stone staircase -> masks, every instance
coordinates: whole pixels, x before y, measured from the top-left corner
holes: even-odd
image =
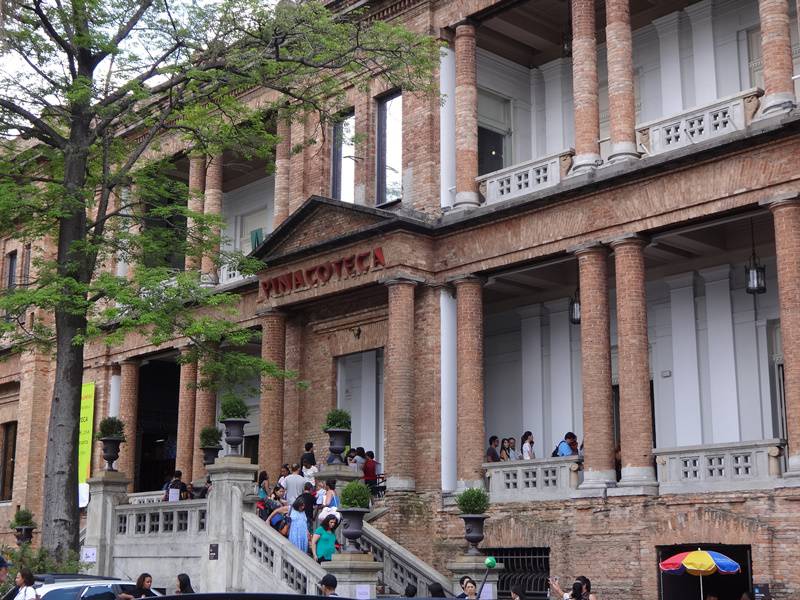
[[[448,591],[453,582],[371,525],[365,523],[361,545],[371,552],[372,560],[362,555],[319,565],[255,515],[253,489],[254,466],[240,460],[221,459],[209,468],[213,484],[209,499],[162,503],[160,491],[150,494],[128,494],[125,476],[115,472],[105,472],[90,482],[91,497],[84,546],[96,549],[97,561],[86,570],[92,574],[134,579],[142,572],[151,573],[155,585],[171,591],[177,573],[188,572],[196,590],[207,592],[258,592],[318,594],[317,582],[329,571],[351,584],[343,589],[355,590],[356,583],[369,585],[371,597],[379,590],[401,596],[408,584],[416,585],[419,596],[427,596],[429,583],[438,582]],[[348,564],[355,573],[348,573]]]

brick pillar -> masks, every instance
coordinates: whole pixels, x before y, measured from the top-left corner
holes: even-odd
[[[483,336],[483,327],[482,280],[476,277],[467,277],[455,281],[456,290],[457,356],[457,457],[457,488],[462,489],[466,487],[482,487],[484,452],[487,442],[484,423]]]
[[[284,382],[284,441],[283,448],[284,456],[293,461],[302,454],[303,443],[309,440],[301,439],[300,422],[301,417],[300,406],[301,401],[300,390],[297,385],[297,380],[287,378]],[[302,367],[303,345],[303,324],[297,317],[286,321],[285,354],[285,369],[297,373],[299,379],[303,380]]]
[[[609,157],[610,162],[634,158],[638,158],[635,133],[635,103],[634,76],[632,54],[632,37],[630,19],[630,0],[606,0],[606,28],[609,102],[611,141],[611,153]]]
[[[480,202],[476,178],[478,174],[478,134],[477,95],[476,39],[475,26],[469,23],[460,23],[456,28],[454,45],[456,65],[455,105],[456,165],[456,192],[454,208],[467,208],[479,206]]]
[[[120,456],[116,463],[116,468],[130,479],[129,491],[134,491],[134,483],[136,479],[136,460],[137,454],[139,386],[139,363],[132,361],[123,361],[120,366],[121,381],[120,386],[120,401],[119,418],[124,422],[126,442],[120,445]]]
[[[291,138],[291,125],[288,120],[280,117],[277,120],[277,135],[279,139],[275,151],[275,188],[273,230],[279,226],[289,215],[290,192]]]
[[[204,215],[220,217],[222,208],[223,186],[223,158],[221,154],[209,158],[207,163],[204,202]],[[201,270],[203,276],[208,283],[218,283],[218,264],[220,249],[218,241],[221,232],[219,226],[211,227],[211,234],[217,238],[217,242],[209,252],[202,257]]]
[[[787,426],[789,468],[785,476],[795,478],[800,484],[800,258],[800,196],[796,193],[770,199],[765,202],[769,207],[773,215],[776,251],[779,307],[782,347],[784,362],[784,386]]]
[[[788,0],[759,0],[759,11],[761,26],[761,36],[763,71],[765,92],[761,105],[762,115],[777,111],[790,109],[795,102],[793,80],[793,67],[789,20],[789,5]]]
[[[203,196],[205,189],[206,167],[206,159],[205,155],[196,155],[192,154],[189,160],[189,195],[187,206],[189,211],[199,214],[203,213],[204,207],[204,200]],[[185,260],[185,269],[188,271],[198,269],[200,261],[199,256],[192,256],[187,253]],[[190,236],[195,234],[194,230],[196,226],[194,220],[190,218],[187,221],[187,232]]]
[[[273,481],[277,479],[277,474],[283,461],[284,380],[265,375],[261,382],[259,443],[258,456],[259,466],[267,471]],[[261,358],[273,364],[282,371],[285,367],[286,349],[285,345],[286,329],[286,316],[278,311],[268,311],[261,316],[262,339],[261,344]]]
[[[176,469],[180,470],[188,477],[192,474],[194,455],[199,452],[199,431],[195,433],[195,414],[196,392],[197,365],[195,361],[180,363],[180,373],[178,407],[178,419],[176,461]],[[181,354],[185,356],[189,352],[190,348],[181,348]]]
[[[575,150],[576,154],[573,165],[573,171],[577,173],[593,169],[600,163],[599,144],[599,114],[595,11],[595,0],[572,0],[572,30],[573,34],[572,51],[573,93],[575,132]]]
[[[655,493],[657,489],[652,453],[653,444],[649,357],[646,306],[645,274],[643,250],[646,242],[638,236],[622,237],[612,242],[615,255],[617,312],[618,369],[619,373],[622,475],[617,492],[621,494],[646,494]]]
[[[216,425],[216,406],[217,402],[216,391],[209,389],[197,388],[195,395],[194,444],[194,449],[199,448],[199,435],[203,428]],[[203,453],[196,449],[193,453],[191,477],[193,481],[205,480],[206,475],[206,468],[203,462]],[[200,384],[203,378],[202,369],[202,363],[199,363],[197,369],[197,383]]]
[[[388,289],[388,326],[384,372],[385,470],[388,476],[387,487],[395,491],[413,491],[415,487],[415,475],[414,466],[417,459],[415,452],[414,408],[415,404],[414,389],[414,300],[416,281],[398,277],[386,282]]]
[[[290,159],[290,170],[289,216],[293,213],[303,204],[307,197],[305,179],[305,150],[291,154]],[[305,130],[305,119],[292,122],[290,128],[291,133],[290,138],[293,146],[306,143]]]
[[[597,244],[576,250],[579,267],[581,311],[581,346],[584,446],[584,481],[580,489],[602,490],[617,485],[614,460],[613,417],[610,340],[610,325],[608,275],[608,250],[603,246]]]

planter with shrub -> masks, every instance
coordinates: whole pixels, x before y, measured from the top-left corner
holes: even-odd
[[[16,530],[15,535],[18,545],[29,544],[32,540],[33,531],[37,526],[33,519],[32,512],[25,508],[21,508],[16,511],[13,519],[10,524],[11,528]]]
[[[125,423],[116,417],[106,417],[100,421],[98,431],[94,437],[102,443],[103,458],[107,464],[106,471],[115,471],[112,464],[119,458],[120,444],[125,442],[124,427]]]
[[[370,511],[371,493],[369,487],[360,481],[351,481],[342,490],[340,498],[341,502],[342,530],[343,535],[348,541],[345,551],[351,553],[362,552],[358,541],[363,533],[363,517]]]
[[[203,464],[207,466],[214,463],[222,447],[220,443],[221,441],[222,431],[215,426],[206,426],[200,432],[200,448],[203,452]]]
[[[484,539],[484,522],[489,516],[485,514],[489,506],[489,497],[486,491],[480,488],[469,488],[457,495],[456,500],[459,509],[461,513],[460,516],[464,521],[465,527],[465,539],[470,544],[467,554],[470,555],[481,556],[481,552],[477,549],[478,544]]]
[[[327,413],[326,420],[323,430],[329,437],[329,456],[327,460],[327,464],[332,465],[341,464],[346,464],[341,455],[350,442],[351,430],[351,417],[349,412],[343,409],[337,409],[332,410]]]
[[[220,421],[225,427],[225,440],[231,449],[228,455],[239,455],[238,447],[242,444],[244,437],[243,429],[245,424],[249,423],[247,417],[249,414],[249,409],[243,400],[239,396],[231,395],[223,398],[220,408]]]

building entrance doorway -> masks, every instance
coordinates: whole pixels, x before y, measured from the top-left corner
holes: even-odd
[[[383,462],[384,444],[383,364],[383,363],[383,349],[369,351],[337,357],[337,406],[350,412],[352,424],[351,446],[374,451],[378,462]]]
[[[732,575],[724,575],[716,574],[702,578],[703,592],[704,598],[711,594],[715,595],[719,598],[740,598],[743,592],[747,592],[752,596],[751,546],[747,545],[692,544],[656,547],[659,563],[679,553],[695,550],[699,548],[719,552],[729,557],[740,565],[741,569],[740,573]],[[700,578],[689,574],[675,575],[664,574],[659,571],[659,594],[661,600],[685,600],[700,599]]]
[[[164,484],[171,476],[175,468],[177,441],[178,405],[180,366],[173,360],[151,360],[140,367],[139,389],[138,434],[135,486],[135,491],[149,491],[161,489]],[[188,481],[190,474],[186,474],[184,480]]]
[[[525,591],[525,598],[532,600],[546,600],[549,596],[548,579],[550,574],[549,569],[550,548],[483,548],[482,552],[488,556],[492,556],[503,565],[503,570],[500,572],[495,597],[499,600],[511,599],[511,589],[519,584]]]

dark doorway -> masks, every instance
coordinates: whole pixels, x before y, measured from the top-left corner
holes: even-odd
[[[481,175],[499,170],[504,168],[504,150],[505,138],[504,134],[479,126],[478,131],[479,175]]]
[[[140,368],[138,429],[136,491],[151,491],[161,489],[172,474],[175,468],[177,436],[179,384],[180,368],[176,362],[168,360],[151,360]]]
[[[524,587],[527,600],[546,600],[548,595],[549,560],[550,548],[483,548],[482,552],[487,555],[495,557],[498,563],[503,563],[503,568],[499,576],[496,598],[502,600],[511,598],[511,588],[517,585]]]
[[[259,435],[253,435],[251,436],[245,436],[243,446],[243,450],[242,455],[250,459],[252,464],[258,464],[258,457]]]
[[[734,575],[726,575],[716,574],[702,578],[704,598],[710,594],[714,594],[722,600],[729,598],[739,599],[745,590],[752,595],[751,547],[747,545],[734,545],[704,544],[693,544],[657,547],[658,561],[660,562],[678,553],[690,551],[700,548],[719,552],[739,563],[742,572]],[[700,577],[688,574],[676,575],[662,574],[659,569],[659,591],[661,600],[689,600],[700,599]]]

